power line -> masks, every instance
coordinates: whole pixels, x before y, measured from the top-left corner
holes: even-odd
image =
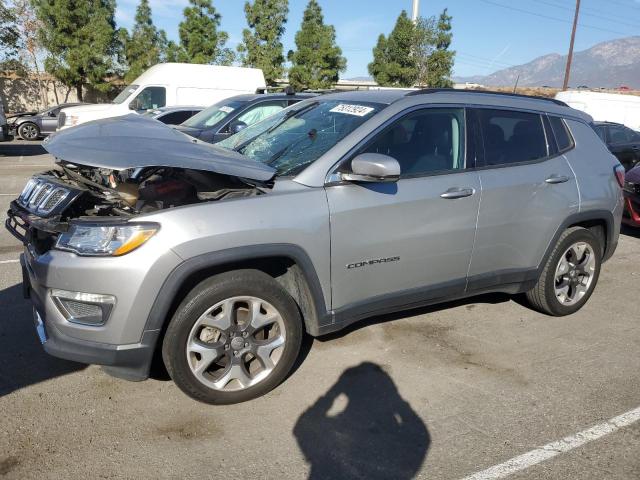
[[[637,28],[640,27],[640,22],[634,24],[600,14],[596,14],[585,12],[583,12],[583,15],[594,17],[610,22],[614,22],[619,24],[626,25],[633,28]],[[549,2],[544,0],[533,0],[536,2],[542,4],[569,11],[573,12],[574,8]]]
[[[564,19],[534,12],[516,7],[499,3],[489,0],[481,0],[482,2],[503,8],[543,18],[561,22],[571,24],[572,22],[566,19]],[[587,24],[579,23],[579,27],[588,28],[603,31],[609,33],[613,33],[619,35],[627,36],[630,34],[624,32],[616,31]]]

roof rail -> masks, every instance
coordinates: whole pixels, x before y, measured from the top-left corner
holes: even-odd
[[[561,106],[568,107],[566,103],[556,99],[547,97],[528,95],[514,93],[494,91],[484,90],[469,90],[463,89],[441,88],[427,88],[424,89],[413,91],[406,94],[406,96],[422,95],[425,94],[441,93],[445,92],[450,93],[455,92],[455,93],[478,94],[484,94],[497,95],[520,98],[524,98],[548,101]]]

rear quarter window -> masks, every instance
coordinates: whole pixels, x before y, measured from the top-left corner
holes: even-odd
[[[549,119],[556,141],[559,151],[563,152],[573,148],[574,144],[572,137],[563,119],[559,117],[550,116]]]

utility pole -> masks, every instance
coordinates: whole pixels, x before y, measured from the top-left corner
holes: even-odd
[[[580,7],[580,0],[576,0],[576,6],[573,24],[571,37],[569,50],[567,59],[566,68],[562,90],[566,92],[568,85],[572,60],[573,55],[574,43]]]
[[[412,20],[414,24],[416,23],[419,15],[419,0],[413,0],[412,13]]]

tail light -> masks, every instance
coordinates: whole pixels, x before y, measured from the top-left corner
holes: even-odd
[[[624,188],[625,178],[625,170],[623,166],[621,165],[617,165],[614,167],[614,171],[616,179],[621,188]]]

